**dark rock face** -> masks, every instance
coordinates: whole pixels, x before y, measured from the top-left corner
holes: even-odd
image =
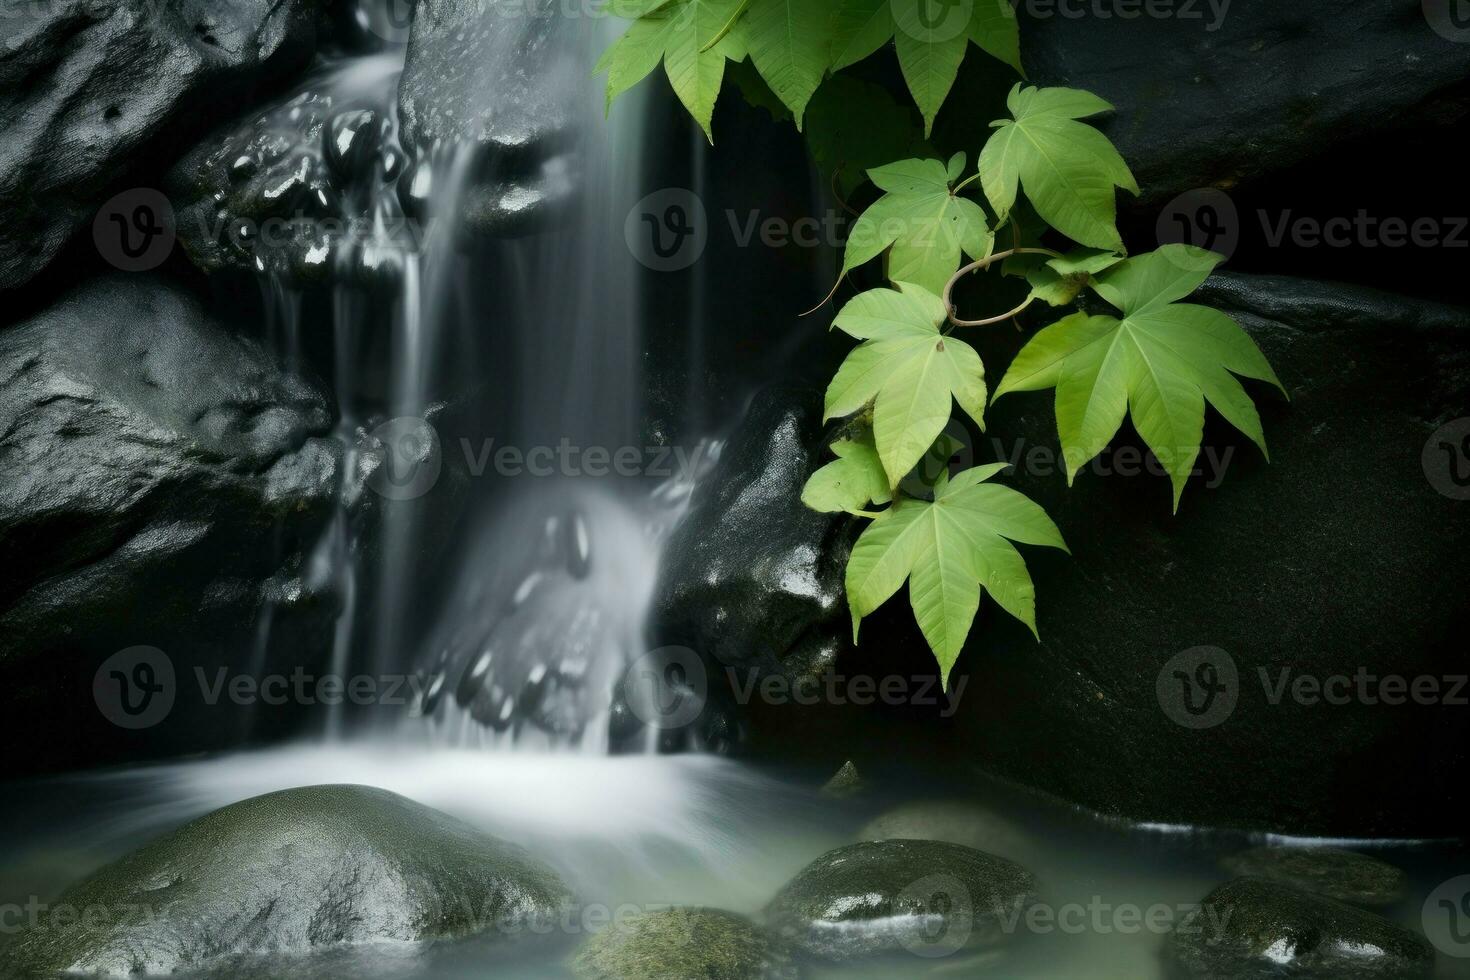
[[[210,126],[212,112],[306,66],[314,48],[318,5],[314,0],[183,0],[162,4],[141,0],[69,0],[59,3],[19,3],[0,22],[0,130],[6,134],[0,149],[0,201],[9,217],[0,231],[0,289],[23,285],[49,263],[73,232],[88,221],[109,191],[149,182],[155,166],[177,154],[179,141],[195,138]]]
[[[0,462],[7,475],[0,492],[0,664],[9,693],[4,729],[36,750],[12,763],[17,770],[135,755],[147,741],[177,730],[191,749],[236,731],[218,712],[190,718],[182,710],[151,731],[126,732],[108,725],[92,700],[92,675],[104,658],[135,643],[156,645],[174,659],[180,684],[192,686],[191,666],[250,662],[246,652],[262,604],[274,603],[301,648],[323,655],[335,607],[305,573],[304,554],[335,509],[344,481],[342,445],[330,436],[331,420],[323,395],[304,380],[285,374],[259,347],[230,335],[190,298],[158,280],[121,276],[94,282],[28,322],[0,330]]]
[[[723,910],[706,908],[668,908],[618,921],[591,939],[575,958],[574,970],[582,980],[672,980],[676,978],[705,978],[709,980],[782,980],[798,976],[787,949],[744,917]]]
[[[1237,875],[1259,877],[1352,904],[1368,906],[1393,905],[1404,897],[1407,877],[1400,869],[1370,856],[1331,848],[1309,849],[1278,847],[1258,847],[1229,856],[1222,861],[1223,867]]]
[[[894,951],[927,952],[989,946],[1002,942],[1036,899],[1037,882],[1028,870],[1010,861],[954,843],[920,840],[884,840],[847,845],[824,854],[798,873],[773,899],[765,913],[777,932],[809,955],[837,961]]]
[[[1368,135],[1390,140],[1393,128],[1430,125],[1450,133],[1470,109],[1470,47],[1436,34],[1420,0],[1358,0],[1336,3],[1311,1],[1285,5],[1251,3],[1171,5],[1170,10],[1191,9],[1190,17],[1061,15],[1022,17],[1024,62],[1035,85],[1072,85],[1093,91],[1118,107],[1116,115],[1101,125],[1133,168],[1142,190],[1141,205],[1154,207],[1187,190],[1206,187],[1228,188],[1275,172]]]
[[[209,274],[228,269],[266,273],[294,282],[318,282],[339,274],[372,285],[377,270],[390,282],[396,281],[403,252],[418,245],[397,207],[392,187],[406,163],[392,133],[390,105],[398,62],[390,54],[348,63],[268,108],[212,134],[170,171],[166,187],[178,214],[178,237],[194,264]]]
[[[726,666],[795,678],[816,678],[832,667],[849,624],[842,583],[854,522],[843,515],[817,514],[800,503],[800,490],[822,451],[819,391],[773,387],[756,396],[712,472],[695,493],[689,513],[668,544],[654,597],[661,641],[686,645]]]
[[[1202,908],[1186,917],[1168,940],[1165,956],[1173,976],[1186,980],[1264,980],[1286,976],[1308,980],[1410,980],[1431,975],[1436,955],[1424,938],[1375,914],[1259,878],[1241,878],[1221,886],[1204,899]]]
[[[597,59],[597,18],[558,16],[556,4],[540,0],[503,6],[478,0],[426,0],[418,5],[399,94],[404,145],[419,163],[415,178],[404,183],[405,207],[412,212],[435,165],[445,177],[454,166],[436,148],[461,147],[470,157],[471,178],[456,210],[467,232],[489,236],[514,236],[537,228],[545,214],[568,203],[575,189],[579,160],[570,133],[571,116],[584,100],[588,67]],[[587,39],[582,51],[553,43],[558,33],[581,30]]]
[[[1271,463],[1214,416],[1206,429],[1202,467],[1171,517],[1164,481],[1148,473],[1122,475],[1130,434],[1068,490],[1059,472],[1025,456],[1057,447],[1050,395],[1002,399],[990,414],[990,431],[1010,441],[985,445],[984,458],[1021,455],[1014,484],[1046,507],[1063,531],[1075,558],[1027,554],[1036,579],[1041,644],[1002,617],[983,618],[964,661],[972,682],[958,716],[963,743],[983,767],[1113,816],[1160,822],[1222,824],[1303,834],[1445,836],[1461,833],[1455,814],[1466,788],[1468,716],[1449,699],[1464,668],[1459,650],[1469,614],[1461,584],[1470,574],[1470,524],[1452,490],[1448,457],[1424,454],[1441,425],[1470,414],[1470,312],[1344,286],[1280,278],[1218,275],[1194,299],[1232,313],[1256,340],[1292,394],[1290,404],[1257,387]],[[1419,704],[1376,683],[1386,676],[1438,678],[1439,703]],[[1209,703],[1200,664],[1173,659],[1202,646],[1228,690]],[[981,349],[987,364],[1008,364],[1021,338],[990,335]],[[1347,675],[1314,694],[1311,683]],[[1432,769],[1403,761],[1433,756]]]
[[[482,833],[439,812],[386,791],[362,786],[328,785],[287,790],[256,797],[217,810],[107,866],[62,894],[51,907],[59,911],[19,936],[9,949],[9,976],[50,976],[61,970],[111,975],[170,973],[218,964],[219,959],[260,953],[301,954],[340,944],[462,937],[493,928],[512,938],[548,924],[572,895],[556,873],[517,846]],[[61,907],[116,913],[63,918]]]

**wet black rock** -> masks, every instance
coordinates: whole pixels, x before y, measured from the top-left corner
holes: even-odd
[[[480,832],[444,814],[384,790],[360,786],[330,785],[292,789],[256,797],[219,809],[137,850],[68,889],[7,950],[7,976],[52,976],[61,971],[111,975],[160,974],[220,966],[220,960],[269,952],[275,957],[304,954],[339,945],[455,938],[491,931],[508,939],[545,931],[572,896],[558,874],[519,847]],[[64,915],[64,910],[94,910],[92,915]]]
[[[1229,855],[1221,861],[1224,868],[1236,875],[1260,877],[1352,904],[1367,906],[1385,906],[1394,904],[1405,896],[1406,877],[1403,871],[1385,862],[1367,855],[1330,848],[1296,848],[1264,846]]]
[[[400,89],[400,106],[404,146],[423,166],[435,160],[436,149],[457,146],[470,155],[470,179],[456,210],[467,232],[489,236],[515,236],[542,226],[543,219],[572,200],[580,163],[571,138],[571,114],[584,104],[588,66],[597,55],[596,40],[588,18],[561,16],[552,0],[533,0],[507,9],[473,0],[423,0],[416,13]],[[581,31],[589,42],[583,45],[562,45],[556,39],[565,33]]]
[[[1152,209],[1181,192],[1204,187],[1225,188],[1273,174],[1310,157],[1322,157],[1365,137],[1390,142],[1396,130],[1419,126],[1436,127],[1449,138],[1470,110],[1470,50],[1465,29],[1451,24],[1450,36],[1435,32],[1436,7],[1448,25],[1451,5],[1433,5],[1414,0],[1310,0],[1291,4],[1207,3],[1169,5],[1166,17],[1141,12],[1136,16],[1026,16],[1022,5],[1023,53],[1032,83],[1077,86],[1096,93],[1118,107],[1102,124],[1134,171],[1143,192],[1140,205]]]
[[[305,554],[344,497],[362,481],[343,477],[343,446],[330,436],[331,415],[318,387],[286,372],[257,345],[234,336],[191,297],[156,279],[119,276],[94,282],[27,322],[0,330],[0,464],[8,474],[0,489],[0,666],[7,695],[4,734],[33,747],[10,762],[14,771],[123,757],[193,730],[186,743],[196,749],[239,732],[226,717],[229,704],[207,708],[181,690],[172,717],[147,731],[126,731],[110,726],[93,701],[92,674],[103,660],[123,647],[151,643],[173,658],[180,685],[195,685],[190,668],[247,663],[261,609],[272,606],[304,663],[325,652],[335,607],[332,584],[309,576]]]
[[[19,287],[43,269],[113,191],[153,184],[157,173],[179,150],[219,121],[218,106],[233,105],[300,71],[310,60],[316,40],[317,0],[192,0],[164,5],[148,0],[96,0],[86,3],[15,3],[0,20],[0,146],[0,203],[8,217],[0,231],[0,289]]]
[[[997,945],[1009,937],[1036,899],[1037,881],[1029,871],[1011,861],[953,843],[917,840],[884,840],[847,845],[822,855],[797,874],[768,905],[765,915],[779,934],[809,955],[834,960],[906,951],[929,955]]]
[[[1274,980],[1285,976],[1305,980],[1409,980],[1431,976],[1436,958],[1433,949],[1421,936],[1376,914],[1262,879],[1246,877],[1222,885],[1205,898],[1200,909],[1189,913],[1167,940],[1165,957],[1172,976],[1185,980]]]
[[[574,959],[574,973],[583,980],[791,980],[798,975],[787,948],[742,916],[723,910],[707,908],[668,908],[619,919],[589,941]]]
[[[844,645],[842,634],[851,628],[841,584],[856,525],[850,517],[813,512],[800,502],[800,491],[822,451],[821,393],[810,389],[777,387],[758,394],[722,452],[715,470],[695,490],[687,516],[669,541],[655,594],[655,612],[661,641],[686,645],[728,667],[790,678],[816,678],[830,670]]]
[[[176,210],[178,239],[195,265],[209,274],[229,269],[269,274],[294,283],[347,280],[365,286],[397,283],[408,253],[420,247],[419,230],[403,217],[393,185],[403,164],[388,117],[396,69],[392,57],[379,56],[342,67],[279,101],[211,134],[169,172],[166,188]]]
[[[1470,612],[1461,583],[1470,579],[1470,529],[1458,494],[1464,463],[1443,451],[1455,421],[1470,414],[1470,311],[1345,285],[1220,273],[1194,299],[1233,314],[1260,346],[1291,393],[1289,404],[1266,386],[1253,387],[1271,453],[1270,462],[1211,411],[1200,466],[1172,516],[1167,481],[1128,461],[1140,443],[1127,427],[1095,469],[1087,466],[1070,489],[1053,464],[1057,440],[1051,394],[1007,396],[990,410],[983,458],[1017,458],[1013,484],[1045,506],[1067,538],[1074,557],[1027,554],[1037,588],[1040,646],[1015,622],[983,612],[959,669],[971,678],[949,739],[973,764],[1112,816],[1161,823],[1223,825],[1304,835],[1437,837],[1460,834],[1457,814],[1470,786],[1470,716],[1454,703]],[[979,339],[987,364],[1009,364],[1022,337],[998,332]],[[1409,679],[1441,678],[1428,704],[1410,699]],[[1212,701],[1200,658],[1208,658],[1218,674]],[[1434,766],[1404,765],[1429,756]]]

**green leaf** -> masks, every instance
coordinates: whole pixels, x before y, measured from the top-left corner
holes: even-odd
[[[831,448],[838,458],[817,470],[808,480],[802,491],[801,500],[808,507],[819,512],[845,512],[860,515],[866,514],[869,503],[884,504],[891,501],[892,496],[871,432],[865,432],[861,437],[834,441]]]
[[[895,44],[901,70],[910,91],[924,119],[924,136],[929,137],[935,119],[953,85],[969,44],[966,32],[946,34],[942,31],[908,30],[901,25],[895,34]],[[936,0],[918,0],[923,3],[930,3]]]
[[[605,12],[620,18],[634,20],[648,16],[667,6],[673,0],[608,0],[604,8]]]
[[[649,74],[662,61],[672,87],[682,103],[713,142],[711,123],[713,110],[723,82],[726,56],[742,58],[739,39],[726,37],[707,51],[703,50],[729,22],[740,8],[740,0],[674,0],[631,24],[627,32],[604,53],[595,70],[608,73],[607,105]]]
[[[855,545],[846,570],[845,585],[857,640],[861,620],[887,601],[908,578],[911,605],[917,621],[940,666],[945,687],[978,610],[982,590],[989,590],[996,602],[1036,632],[1033,583],[1024,562],[1011,541],[1067,549],[1060,532],[1041,507],[1013,489],[985,482],[1005,465],[999,464],[965,471],[938,485],[933,503],[901,497],[867,527]]]
[[[987,53],[1013,68],[1024,77],[1025,73],[1020,60],[1020,43],[1018,21],[1011,0],[974,0],[968,31],[971,40]]]
[[[1123,256],[1102,249],[1077,249],[1064,256],[1030,264],[1026,276],[1032,287],[1031,296],[1055,306],[1064,306],[1072,303],[1084,288],[1092,284],[1094,275],[1123,261]]]
[[[1083,465],[1097,455],[1114,437],[1125,415],[1131,415],[1135,428],[1172,478],[1175,510],[1199,452],[1206,401],[1266,452],[1264,433],[1254,405],[1235,375],[1269,382],[1286,391],[1253,340],[1228,316],[1210,308],[1174,302],[1191,294],[1223,257],[1187,245],[1172,245],[1119,263],[1098,276],[1094,289],[1123,313],[1123,318],[1075,314],[1039,331],[1017,355],[995,393],[995,399],[1011,391],[1031,391],[1054,387],[1057,422],[1069,484]]]
[[[808,104],[805,131],[807,145],[824,179],[835,184],[840,196],[847,199],[866,179],[866,170],[889,162],[931,152],[924,144],[919,120],[912,106],[905,100],[901,105],[884,87],[860,80],[847,73],[828,76]]]
[[[1110,142],[1099,131],[1077,120],[1111,110],[1111,105],[1088,93],[1073,89],[1024,87],[1018,84],[1007,99],[1013,119],[994,122],[996,129],[983,148],[979,162],[982,186],[998,217],[1004,220],[1017,200],[1018,184],[1041,217],[1056,229],[1081,244],[1119,253],[1123,248],[1116,224],[1115,185],[1137,194],[1139,189],[1127,166]]]
[[[857,295],[842,308],[833,325],[865,342],[849,353],[826,392],[825,419],[846,416],[873,402],[873,430],[878,453],[891,489],[908,473],[933,444],[951,415],[951,402],[956,400],[982,430],[986,392],[983,364],[974,349],[958,339],[941,335],[938,327],[946,317],[941,299],[918,285],[899,282],[898,290],[876,289]]]
[[[962,252],[975,260],[988,255],[993,241],[983,210],[975,202],[952,193],[946,166],[936,160],[912,159],[869,170],[869,178],[886,193],[869,207],[854,224],[846,245],[842,275],[888,250],[888,279],[916,283],[937,295],[959,266]]]
[[[829,30],[832,14],[826,0],[752,0],[731,34],[739,38],[755,66],[772,90],[792,112],[798,129],[802,128],[803,118],[807,105],[826,73],[831,58]]]
[[[894,0],[841,0],[832,22],[831,68],[834,72],[867,58],[893,38],[894,28],[891,5]]]

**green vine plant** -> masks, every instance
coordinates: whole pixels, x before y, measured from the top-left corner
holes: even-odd
[[[1224,257],[1182,244],[1128,257],[1116,223],[1116,191],[1140,192],[1128,165],[1105,135],[1087,122],[1114,107],[1087,91],[1016,83],[1006,99],[1008,117],[991,122],[972,171],[963,151],[943,160],[922,156],[870,166],[865,175],[880,194],[852,223],[838,280],[880,258],[889,287],[863,291],[843,304],[831,325],[857,341],[826,390],[823,421],[846,420],[830,461],[810,475],[801,496],[809,508],[867,519],[846,566],[845,585],[856,643],[862,621],[908,582],[910,606],[947,685],[985,594],[1037,634],[1034,584],[1017,545],[1068,549],[1061,533],[1038,503],[993,480],[1008,464],[981,464],[950,475],[944,467],[961,447],[945,431],[956,405],[983,433],[986,406],[1006,394],[1051,389],[1067,484],[1114,439],[1126,415],[1171,479],[1175,512],[1200,452],[1206,403],[1266,452],[1262,422],[1241,377],[1283,386],[1250,336],[1225,313],[1185,302]],[[783,106],[799,130],[823,80],[891,46],[928,138],[972,44],[1023,76],[1015,14],[1007,0],[975,0],[963,29],[935,30],[923,0],[611,0],[609,10],[634,22],[597,65],[607,76],[608,104],[662,64],[673,90],[712,142],[712,112],[726,75],[756,75],[766,88],[753,99]],[[1089,290],[1117,314],[1071,313],[1031,335],[990,394],[981,357],[956,331],[1007,323],[1032,306],[1071,307]],[[1031,290],[1019,307],[972,320],[960,317],[952,293],[963,278],[999,263],[1005,275],[1024,277]],[[936,478],[923,480],[925,460],[942,464]],[[1043,235],[1071,243],[1061,250],[1042,246]],[[824,136],[806,133],[817,157]]]

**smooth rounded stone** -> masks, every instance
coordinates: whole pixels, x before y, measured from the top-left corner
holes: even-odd
[[[1280,980],[1410,980],[1431,975],[1435,958],[1432,948],[1421,936],[1376,914],[1262,878],[1242,877],[1221,886],[1205,898],[1201,909],[1187,916],[1169,938],[1164,954],[1172,976],[1184,980]]]
[[[1024,858],[1034,850],[1035,842],[1023,828],[983,806],[966,801],[948,800],[920,800],[905,803],[886,811],[867,823],[857,834],[859,840],[911,839],[942,841],[957,844],[1017,860]]]
[[[923,954],[993,946],[1005,939],[1036,899],[1037,879],[1022,866],[997,856],[949,842],[914,840],[883,840],[847,845],[822,855],[797,874],[770,903],[765,914],[779,935],[810,955],[838,961],[869,955],[907,951]]]
[[[256,797],[214,811],[112,863],[63,893],[9,948],[0,975],[48,976],[60,971],[109,975],[154,974],[217,966],[222,957],[313,953],[347,944],[460,937],[491,930],[507,939],[543,929],[572,898],[558,875],[517,846],[482,833],[442,813],[386,791],[362,786],[326,785],[287,790]]]
[[[696,907],[663,909],[619,920],[587,942],[572,961],[575,974],[583,980],[773,980],[798,976],[787,947],[742,916],[724,910]]]
[[[1263,846],[1225,857],[1220,864],[1235,875],[1262,877],[1341,901],[1366,906],[1393,905],[1404,897],[1407,876],[1400,869],[1367,855],[1329,848],[1309,849]]]

